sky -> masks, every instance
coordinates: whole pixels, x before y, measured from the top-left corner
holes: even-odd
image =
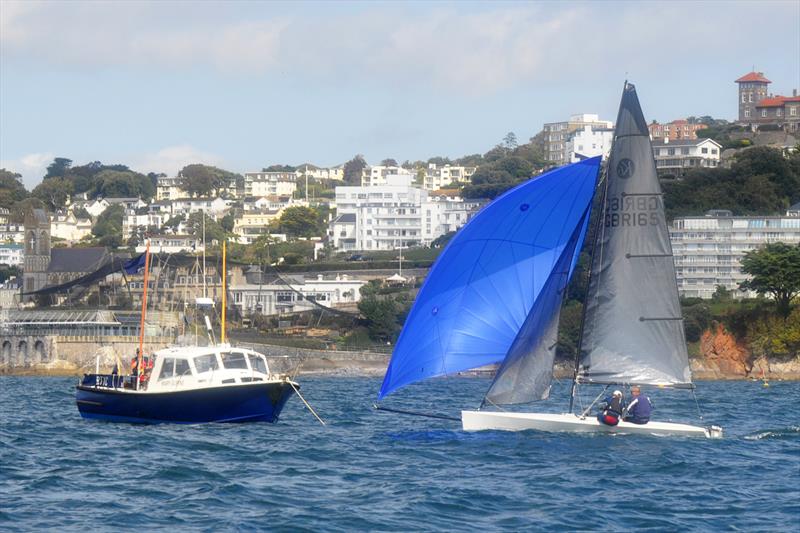
[[[0,0],[0,167],[20,173],[29,190],[37,184],[54,157],[68,157],[77,165],[95,161],[126,164],[136,171],[174,174],[188,163],[206,163],[237,172],[255,171],[272,164],[335,166],[361,153],[371,165],[389,157],[401,161],[485,153],[512,131],[522,143],[540,131],[544,123],[565,120],[570,114],[595,113],[614,121],[624,80],[635,83],[647,119],[663,122],[692,115],[736,119],[737,78],[756,68],[770,78],[774,94],[789,94],[800,85],[800,1],[622,2],[278,2],[18,1]]]

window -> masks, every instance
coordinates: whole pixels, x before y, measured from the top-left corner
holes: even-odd
[[[681,154],[686,155],[690,154],[689,153],[689,148],[687,147],[683,147],[685,148],[681,148]]]
[[[276,301],[279,302],[292,302],[293,300],[292,296],[292,292],[288,291],[278,291],[276,297]]]
[[[748,95],[748,100],[749,102],[753,102],[753,95],[754,94],[750,93]]]
[[[782,109],[778,108],[777,110],[776,108],[776,117],[781,117],[782,115]]]
[[[762,117],[767,117],[767,109],[762,109],[761,114]]]
[[[745,108],[744,113],[745,118],[749,118],[751,116],[750,112],[750,108]]]
[[[746,93],[742,93],[741,100],[742,103],[746,103]]]
[[[158,378],[160,380],[170,378],[174,376],[175,358],[165,358],[160,371]]]
[[[201,373],[209,371],[217,370],[219,367],[215,354],[206,354],[199,356],[195,357],[194,361],[194,365],[198,373]]]
[[[790,116],[796,116],[797,114],[797,106],[792,106],[788,109],[790,109]]]
[[[708,153],[708,148],[704,147],[701,149],[701,153],[706,154]]]
[[[175,366],[174,375],[179,377],[186,375],[191,375],[191,370],[188,361],[185,359],[175,359]]]
[[[228,353],[220,353],[223,363],[223,367],[227,369],[247,369],[247,363],[244,354],[239,352],[232,352]]]
[[[248,354],[249,361],[253,371],[259,372],[264,374],[268,373],[266,364],[265,360],[261,357],[257,355],[252,354]]]
[[[673,148],[668,148],[667,150],[667,154],[670,155],[675,155],[675,149]]]

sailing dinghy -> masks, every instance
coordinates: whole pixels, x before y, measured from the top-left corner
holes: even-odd
[[[434,265],[413,306],[394,351],[379,394],[379,399],[410,383],[499,362],[500,366],[479,410],[461,412],[463,430],[526,430],[619,433],[722,437],[722,428],[654,421],[642,425],[621,421],[616,427],[600,423],[588,409],[575,414],[572,404],[581,385],[673,387],[693,390],[668,231],[648,131],[633,84],[625,83],[616,125],[614,142],[601,185],[597,187],[601,158],[592,158],[547,172],[512,189],[487,206],[456,234]],[[569,411],[561,414],[506,411],[503,406],[525,404],[550,397],[561,303],[586,235],[595,188],[602,196],[594,247]]]

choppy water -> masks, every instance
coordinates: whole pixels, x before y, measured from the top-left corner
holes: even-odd
[[[409,531],[500,530],[692,530],[785,531],[797,528],[800,514],[800,383],[774,383],[766,390],[757,382],[701,383],[698,395],[707,421],[725,426],[725,440],[631,436],[586,436],[563,434],[487,432],[463,433],[456,422],[381,413],[371,409],[380,380],[361,378],[302,378],[304,394],[330,424],[322,428],[293,397],[278,424],[142,426],[83,421],[74,404],[74,379],[1,377],[0,382],[0,530],[240,530]],[[389,403],[397,407],[456,414],[460,408],[475,408],[488,384],[484,378],[434,380],[398,392]],[[688,392],[648,391],[655,400],[659,420],[681,415],[689,423],[697,409]],[[553,412],[563,409],[563,401],[551,401]],[[557,386],[554,397],[566,396]]]

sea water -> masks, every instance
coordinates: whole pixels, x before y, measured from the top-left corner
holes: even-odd
[[[800,383],[720,382],[699,382],[698,404],[704,420],[698,422],[695,401],[687,391],[644,390],[655,401],[657,419],[723,425],[725,439],[495,432],[464,433],[456,421],[398,415],[371,409],[381,380],[373,378],[302,377],[303,394],[328,423],[323,427],[306,411],[299,398],[291,398],[278,424],[138,425],[83,421],[74,402],[76,378],[1,377],[0,382],[0,531],[143,530],[483,531],[590,530],[796,531],[800,522]],[[457,416],[460,409],[476,407],[490,382],[482,378],[449,378],[413,385],[394,394],[385,406]],[[551,400],[534,405],[537,410],[561,411],[566,406],[567,384],[555,385]]]

